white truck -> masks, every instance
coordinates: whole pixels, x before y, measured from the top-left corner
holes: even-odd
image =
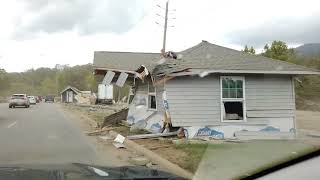
[[[100,84],[98,86],[98,91],[97,102],[103,104],[112,104],[113,98],[113,85],[109,84],[110,85]]]

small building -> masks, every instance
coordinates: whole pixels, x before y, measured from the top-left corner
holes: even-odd
[[[114,72],[113,83],[123,73],[129,74],[127,80],[133,87],[132,93],[134,97],[129,109],[127,120],[130,124],[138,123],[155,132],[162,132],[165,126],[176,128],[181,127],[185,129],[185,135],[190,138],[197,136],[212,136],[220,138],[229,138],[241,136],[257,136],[268,133],[274,136],[285,136],[292,137],[296,131],[295,110],[295,97],[294,84],[296,75],[320,75],[319,71],[283,61],[268,58],[258,55],[253,55],[202,41],[198,45],[177,53],[172,56],[149,53],[110,52],[104,51],[95,52],[94,57],[95,74],[103,76],[109,71]]]
[[[67,86],[65,89],[60,92],[61,96],[61,102],[66,103],[76,103],[77,101],[76,96],[79,94],[81,94],[81,91],[76,88],[71,86]]]

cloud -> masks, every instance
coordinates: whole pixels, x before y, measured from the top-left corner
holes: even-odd
[[[40,33],[56,33],[75,30],[84,35],[88,35],[98,33],[103,33],[105,32],[119,34],[129,31],[137,22],[143,18],[146,12],[146,6],[149,4],[145,1],[137,0],[94,0],[96,1],[88,0],[24,0],[24,12],[16,22],[16,30],[13,37],[17,39],[22,38],[31,38]]]
[[[311,16],[306,16],[298,18],[280,18],[273,20],[269,20],[259,25],[252,27],[244,29],[236,30],[229,33],[226,36],[229,42],[232,43],[243,46],[244,45],[252,45],[259,48],[263,46],[264,44],[272,42],[274,40],[281,40],[289,44],[300,44],[316,42],[320,43],[320,13],[316,13]]]

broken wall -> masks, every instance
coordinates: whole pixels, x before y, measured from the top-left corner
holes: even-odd
[[[157,108],[156,110],[148,108],[148,84],[149,82],[151,86],[153,82],[149,79],[147,79],[143,82],[139,80],[136,81],[135,93],[134,98],[132,102],[129,106],[129,110],[127,120],[129,124],[139,124],[141,128],[143,128],[151,131],[155,133],[161,132],[162,128],[163,128],[164,116],[164,109],[162,97],[163,95],[163,85],[157,85],[156,88],[156,104]]]

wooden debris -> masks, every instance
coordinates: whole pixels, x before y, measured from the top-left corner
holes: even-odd
[[[171,132],[167,133],[163,133],[149,134],[145,134],[137,135],[127,136],[127,139],[133,140],[138,139],[145,139],[152,138],[163,137],[172,136],[176,136],[177,134],[177,132]]]
[[[121,122],[119,124],[126,127],[130,127],[130,126],[127,121],[123,120],[121,120]]]
[[[150,162],[151,161],[147,158],[143,156],[139,156],[137,157],[133,157],[129,159],[129,162],[135,165],[142,166],[144,166]]]
[[[126,119],[128,114],[128,108],[125,108],[121,110],[120,111],[113,114],[104,118],[104,122],[102,123],[102,127],[106,127],[105,126],[118,124],[122,122],[122,120]]]
[[[155,150],[161,148],[168,148],[171,146],[169,145],[163,145],[161,146],[157,146],[151,147],[148,149],[152,150]]]
[[[94,131],[90,132],[86,132],[87,135],[90,136],[98,135],[104,132],[109,131],[115,129],[114,127],[104,127],[104,128]]]

